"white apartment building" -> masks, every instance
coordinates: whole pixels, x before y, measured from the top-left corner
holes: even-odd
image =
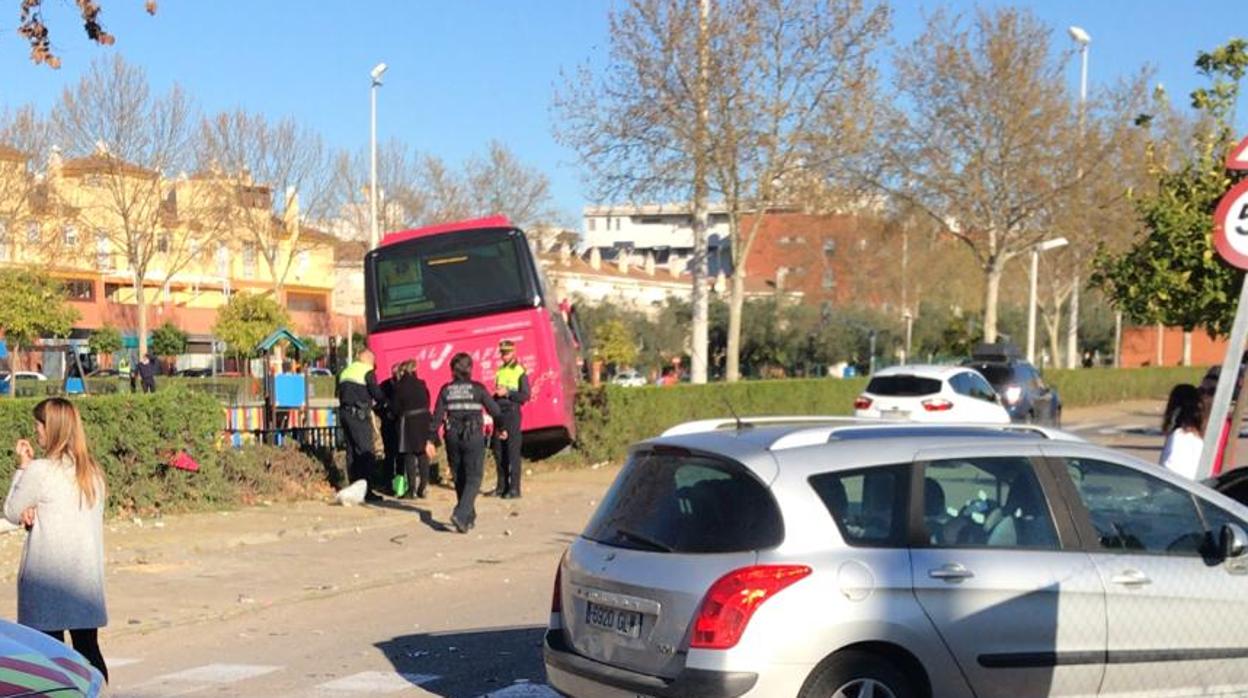
[[[632,265],[644,265],[648,255],[661,267],[671,265],[681,269],[687,268],[693,252],[692,212],[688,203],[634,206],[623,204],[584,207],[582,248],[600,250],[604,260],[614,262],[617,255],[624,254]],[[731,273],[731,256],[728,214],[722,205],[712,204],[709,208],[708,231],[708,265],[711,276]]]

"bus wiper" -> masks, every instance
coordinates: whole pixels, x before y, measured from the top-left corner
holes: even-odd
[[[618,538],[641,544],[652,550],[663,552],[673,552],[674,550],[671,546],[646,535],[624,528],[616,528],[616,534]]]

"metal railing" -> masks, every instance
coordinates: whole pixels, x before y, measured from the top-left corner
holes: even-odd
[[[344,448],[345,441],[340,428],[335,425],[325,427],[289,427],[273,429],[261,429],[227,430],[223,432],[229,444],[236,447],[252,443],[261,443],[278,446],[293,442],[305,449],[330,450],[339,450]]]

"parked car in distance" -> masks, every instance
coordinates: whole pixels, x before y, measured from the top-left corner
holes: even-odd
[[[1008,423],[1010,418],[992,387],[983,377],[972,369],[954,366],[909,365],[886,368],[873,374],[864,392],[854,401],[855,417],[907,420],[919,422],[953,422]]]
[[[582,533],[574,539],[558,565],[543,652],[549,683],[564,695],[579,698],[640,695],[770,698],[1012,698],[1040,696],[1248,695],[1248,585],[1248,508],[1209,488],[1139,459],[1050,428],[1032,425],[919,424],[827,418],[745,418],[686,423],[635,447]]]
[[[38,381],[46,382],[48,379],[44,374],[33,371],[16,371],[16,380],[24,383]],[[6,395],[10,394],[12,380],[12,374],[8,371],[0,371],[0,395]]]
[[[212,372],[211,368],[200,368],[188,368],[177,371],[176,375],[181,377],[200,378],[212,377]]]
[[[87,378],[105,378],[118,377],[122,374],[116,369],[109,368],[107,369],[99,369],[92,371],[87,374]]]
[[[39,631],[7,621],[0,620],[0,662],[4,663],[4,674],[0,696],[7,698],[45,696],[94,698],[100,695],[104,681],[103,676],[78,653],[63,643]]]
[[[1019,355],[1017,349],[1009,345],[995,344],[980,344],[972,353],[972,358],[964,361],[962,365],[975,369],[987,380],[1001,397],[1003,404],[1013,422],[1043,424],[1060,427],[1062,408],[1059,393],[1044,381],[1035,367]]]
[[[645,377],[639,372],[635,370],[625,370],[616,373],[611,380],[611,384],[623,387],[641,387],[646,386],[648,382]]]
[[[333,374],[328,368],[320,367],[313,367],[308,370],[308,374],[312,376],[333,376]]]

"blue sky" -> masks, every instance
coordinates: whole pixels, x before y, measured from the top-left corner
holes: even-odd
[[[30,102],[47,109],[65,86],[72,85],[94,57],[114,51],[145,67],[153,84],[161,88],[178,81],[206,112],[241,106],[276,116],[292,115],[322,133],[333,146],[356,149],[366,146],[368,137],[368,70],[380,60],[390,65],[379,101],[379,138],[397,137],[422,150],[454,161],[481,150],[492,137],[503,141],[524,160],[549,174],[557,206],[574,221],[587,196],[573,154],[557,146],[551,134],[550,96],[560,72],[607,50],[607,0],[312,0],[161,0],[157,16],[147,17],[141,0],[105,0],[102,18],[107,29],[119,38],[112,49],[92,45],[83,35],[70,0],[47,0],[47,17],[64,64],[59,71],[30,65],[22,39],[14,34],[18,2],[5,3],[0,15],[0,109]],[[1197,52],[1248,32],[1248,3],[1211,0],[1037,0],[1009,3],[1028,7],[1055,28],[1057,41],[1066,45],[1065,27],[1077,23],[1092,35],[1090,80],[1093,88],[1151,64],[1175,100],[1186,101],[1186,94],[1200,82],[1191,65]],[[923,12],[944,5],[963,12],[975,8],[972,2],[922,3],[895,1],[894,39],[903,45],[921,32]],[[1070,81],[1078,83],[1077,67],[1071,66]]]

